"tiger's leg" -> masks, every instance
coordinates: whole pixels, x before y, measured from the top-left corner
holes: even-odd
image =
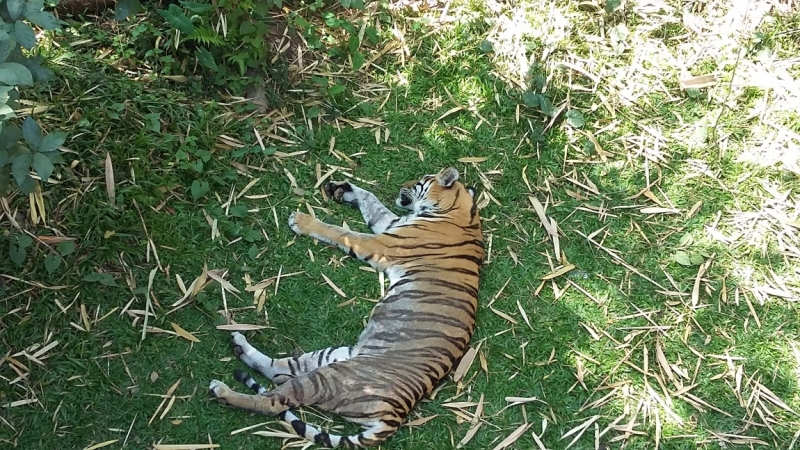
[[[327,406],[340,395],[342,386],[337,380],[339,376],[334,366],[328,365],[291,379],[272,390],[268,391],[259,386],[241,371],[237,371],[236,376],[244,378],[240,380],[255,390],[258,394],[245,394],[233,391],[223,382],[216,380],[210,381],[209,390],[212,395],[225,403],[235,407],[257,413],[273,416],[286,410],[300,406],[320,404]]]
[[[327,224],[316,219],[306,214],[294,211],[289,217],[289,226],[297,234],[310,236],[325,243],[337,246],[344,251],[357,258],[368,263],[377,270],[384,271],[389,268],[390,262],[387,257],[387,246],[380,241],[381,235],[373,235],[353,232],[344,228]]]
[[[332,347],[293,357],[274,359],[264,354],[248,343],[244,335],[238,332],[232,332],[232,343],[236,356],[249,367],[260,372],[277,384],[281,384],[297,376],[328,364],[349,359],[352,355],[353,347]],[[246,384],[252,388],[244,379],[237,375],[237,380]]]
[[[380,202],[374,194],[350,183],[346,181],[344,182],[330,182],[326,184],[325,191],[328,196],[338,202],[346,204],[360,210],[364,220],[374,233],[381,234],[403,219],[396,215]]]
[[[293,407],[305,404],[297,402],[291,395],[287,395],[276,390],[268,391],[253,381],[256,386],[250,386],[258,393],[254,394],[244,394],[233,391],[223,382],[216,380],[212,380],[209,385],[209,392],[216,398],[229,405],[252,412],[273,416]],[[289,385],[287,383],[281,386]]]

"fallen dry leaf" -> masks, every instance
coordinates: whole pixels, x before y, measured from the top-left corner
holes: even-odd
[[[174,322],[170,322],[172,327],[178,335],[192,342],[199,343],[200,340]]]

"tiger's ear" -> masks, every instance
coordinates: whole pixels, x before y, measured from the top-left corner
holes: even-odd
[[[459,174],[457,168],[449,167],[444,169],[437,175],[436,180],[438,184],[444,187],[450,187],[458,180]]]
[[[474,199],[477,194],[477,190],[472,186],[467,186],[466,188],[469,195]]]

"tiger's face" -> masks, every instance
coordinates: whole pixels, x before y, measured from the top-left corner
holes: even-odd
[[[401,187],[396,203],[397,206],[413,211],[418,214],[428,211],[457,208],[463,206],[468,210],[472,204],[475,192],[473,188],[468,188],[458,181],[459,173],[457,169],[449,167],[434,175],[426,175],[418,181],[412,181],[405,184]],[[460,194],[470,194],[464,196]]]

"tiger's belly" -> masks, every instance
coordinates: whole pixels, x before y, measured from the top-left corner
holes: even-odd
[[[470,340],[475,320],[471,316],[466,320],[446,316],[434,311],[430,311],[423,308],[417,308],[414,301],[397,301],[387,304],[379,302],[373,310],[372,315],[355,346],[355,353],[359,355],[384,356],[388,354],[398,358],[413,357],[416,361],[428,360],[445,372],[449,372],[454,364],[463,354]],[[448,373],[441,373],[442,378]]]

